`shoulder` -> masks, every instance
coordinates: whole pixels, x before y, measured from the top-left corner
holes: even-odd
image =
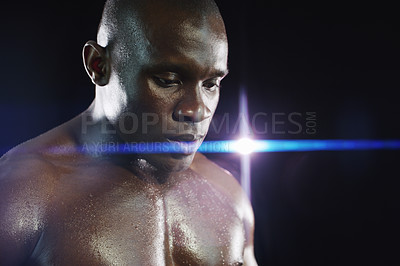
[[[213,162],[203,155],[198,152],[195,157],[194,161],[191,167],[194,171],[199,173],[205,177],[213,186],[217,188],[230,198],[230,199],[242,220],[251,227],[254,223],[254,217],[251,205],[249,200],[247,196],[238,182],[232,175],[231,173]]]
[[[32,208],[27,209],[24,205],[27,204],[34,206],[43,194],[48,194],[47,189],[57,171],[57,167],[47,160],[42,156],[38,154],[20,152],[23,147],[19,147],[13,150],[12,150],[0,158],[0,203],[2,208],[6,207],[16,210],[7,216],[8,217],[19,214],[32,213]],[[3,216],[3,212],[0,214]]]
[[[15,147],[0,158],[0,203],[4,208],[4,205],[10,206],[14,204],[27,204],[28,200],[30,205],[34,206],[38,206],[39,202],[50,197],[58,178],[65,172],[67,167],[72,160],[77,157],[75,147],[68,136],[58,128],[56,128]],[[27,208],[20,208],[21,212],[24,211],[28,212]]]
[[[1,187],[7,186],[11,186],[17,189],[30,189],[36,192],[46,188],[45,184],[52,181],[63,168],[64,162],[69,162],[71,159],[76,157],[76,146],[70,133],[67,131],[66,126],[62,125],[46,132],[13,148],[0,158],[0,183]]]
[[[46,188],[45,184],[51,181],[60,170],[60,166],[56,166],[57,156],[52,155],[52,153],[57,154],[56,148],[60,149],[63,145],[58,146],[49,144],[45,142],[46,136],[42,135],[19,145],[8,152],[0,158],[0,188],[4,189],[5,187],[12,186],[14,191],[24,190],[26,189],[32,191],[32,193],[27,192],[26,196],[32,195],[33,192],[38,192],[45,188]]]
[[[29,151],[30,147],[29,143],[18,146],[0,158],[0,261],[12,264],[19,264],[28,257],[31,253],[40,236],[44,223],[46,210],[51,194],[52,181],[57,173],[57,168],[44,157],[39,154]]]

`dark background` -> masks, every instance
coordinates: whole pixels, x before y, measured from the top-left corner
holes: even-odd
[[[237,113],[239,87],[246,88],[249,100],[250,118],[261,111],[268,115],[258,126],[268,125],[267,133],[254,136],[261,139],[391,139],[400,138],[398,91],[400,87],[399,73],[400,45],[398,12],[394,5],[374,4],[324,4],[305,6],[285,5],[277,1],[244,1],[240,3],[224,0],[218,2],[226,24],[230,44],[229,75],[223,83],[221,100],[216,116],[217,120],[228,112],[233,118]],[[400,151],[337,151],[331,152],[265,153],[252,155],[252,201],[256,219],[255,250],[259,265],[399,265],[400,233],[398,227],[400,221],[398,217],[400,200],[397,160]],[[44,132],[82,112],[92,101],[94,89],[82,66],[81,51],[86,40],[95,39],[104,1],[16,1],[1,5],[0,80],[0,154],[17,144]],[[303,133],[289,134],[291,124],[287,120],[287,115],[294,112],[302,114],[300,124],[305,129],[306,112],[316,112],[317,133],[312,135]],[[239,176],[239,157],[235,155],[209,155],[213,159]],[[272,113],[283,113],[284,123],[278,133],[272,131]],[[230,131],[217,134],[210,132],[209,139],[237,137],[237,132]]]

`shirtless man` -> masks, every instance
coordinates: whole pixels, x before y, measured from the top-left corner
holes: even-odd
[[[223,21],[213,0],[110,0],[106,3],[99,29],[97,42],[90,41],[84,46],[83,59],[88,74],[96,86],[96,96],[92,105],[81,115],[58,127],[9,151],[0,161],[0,265],[252,265],[256,265],[253,250],[253,216],[251,206],[236,180],[228,173],[195,151],[176,153],[156,153],[100,152],[82,148],[98,143],[121,143],[126,144],[164,142],[182,145],[188,141],[197,146],[203,141],[218,102],[220,82],[227,73],[227,40]]]

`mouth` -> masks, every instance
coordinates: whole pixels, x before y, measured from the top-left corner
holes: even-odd
[[[193,142],[201,140],[203,137],[202,135],[188,134],[183,134],[181,135],[170,135],[166,136],[166,138],[168,141],[179,142]]]
[[[174,152],[178,154],[183,154],[188,155],[193,154],[197,150],[201,143],[204,136],[202,135],[187,134],[183,134],[181,135],[172,135],[166,136],[167,141],[173,145]]]

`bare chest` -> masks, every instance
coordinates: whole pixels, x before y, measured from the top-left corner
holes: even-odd
[[[54,209],[34,255],[37,259],[38,264],[63,265],[241,265],[244,245],[244,232],[242,223],[230,201],[229,197],[218,191],[204,181],[192,182],[182,182],[176,187],[162,191],[148,188],[126,192],[127,187],[119,187],[96,193],[91,193],[75,199],[71,202],[62,202]]]

